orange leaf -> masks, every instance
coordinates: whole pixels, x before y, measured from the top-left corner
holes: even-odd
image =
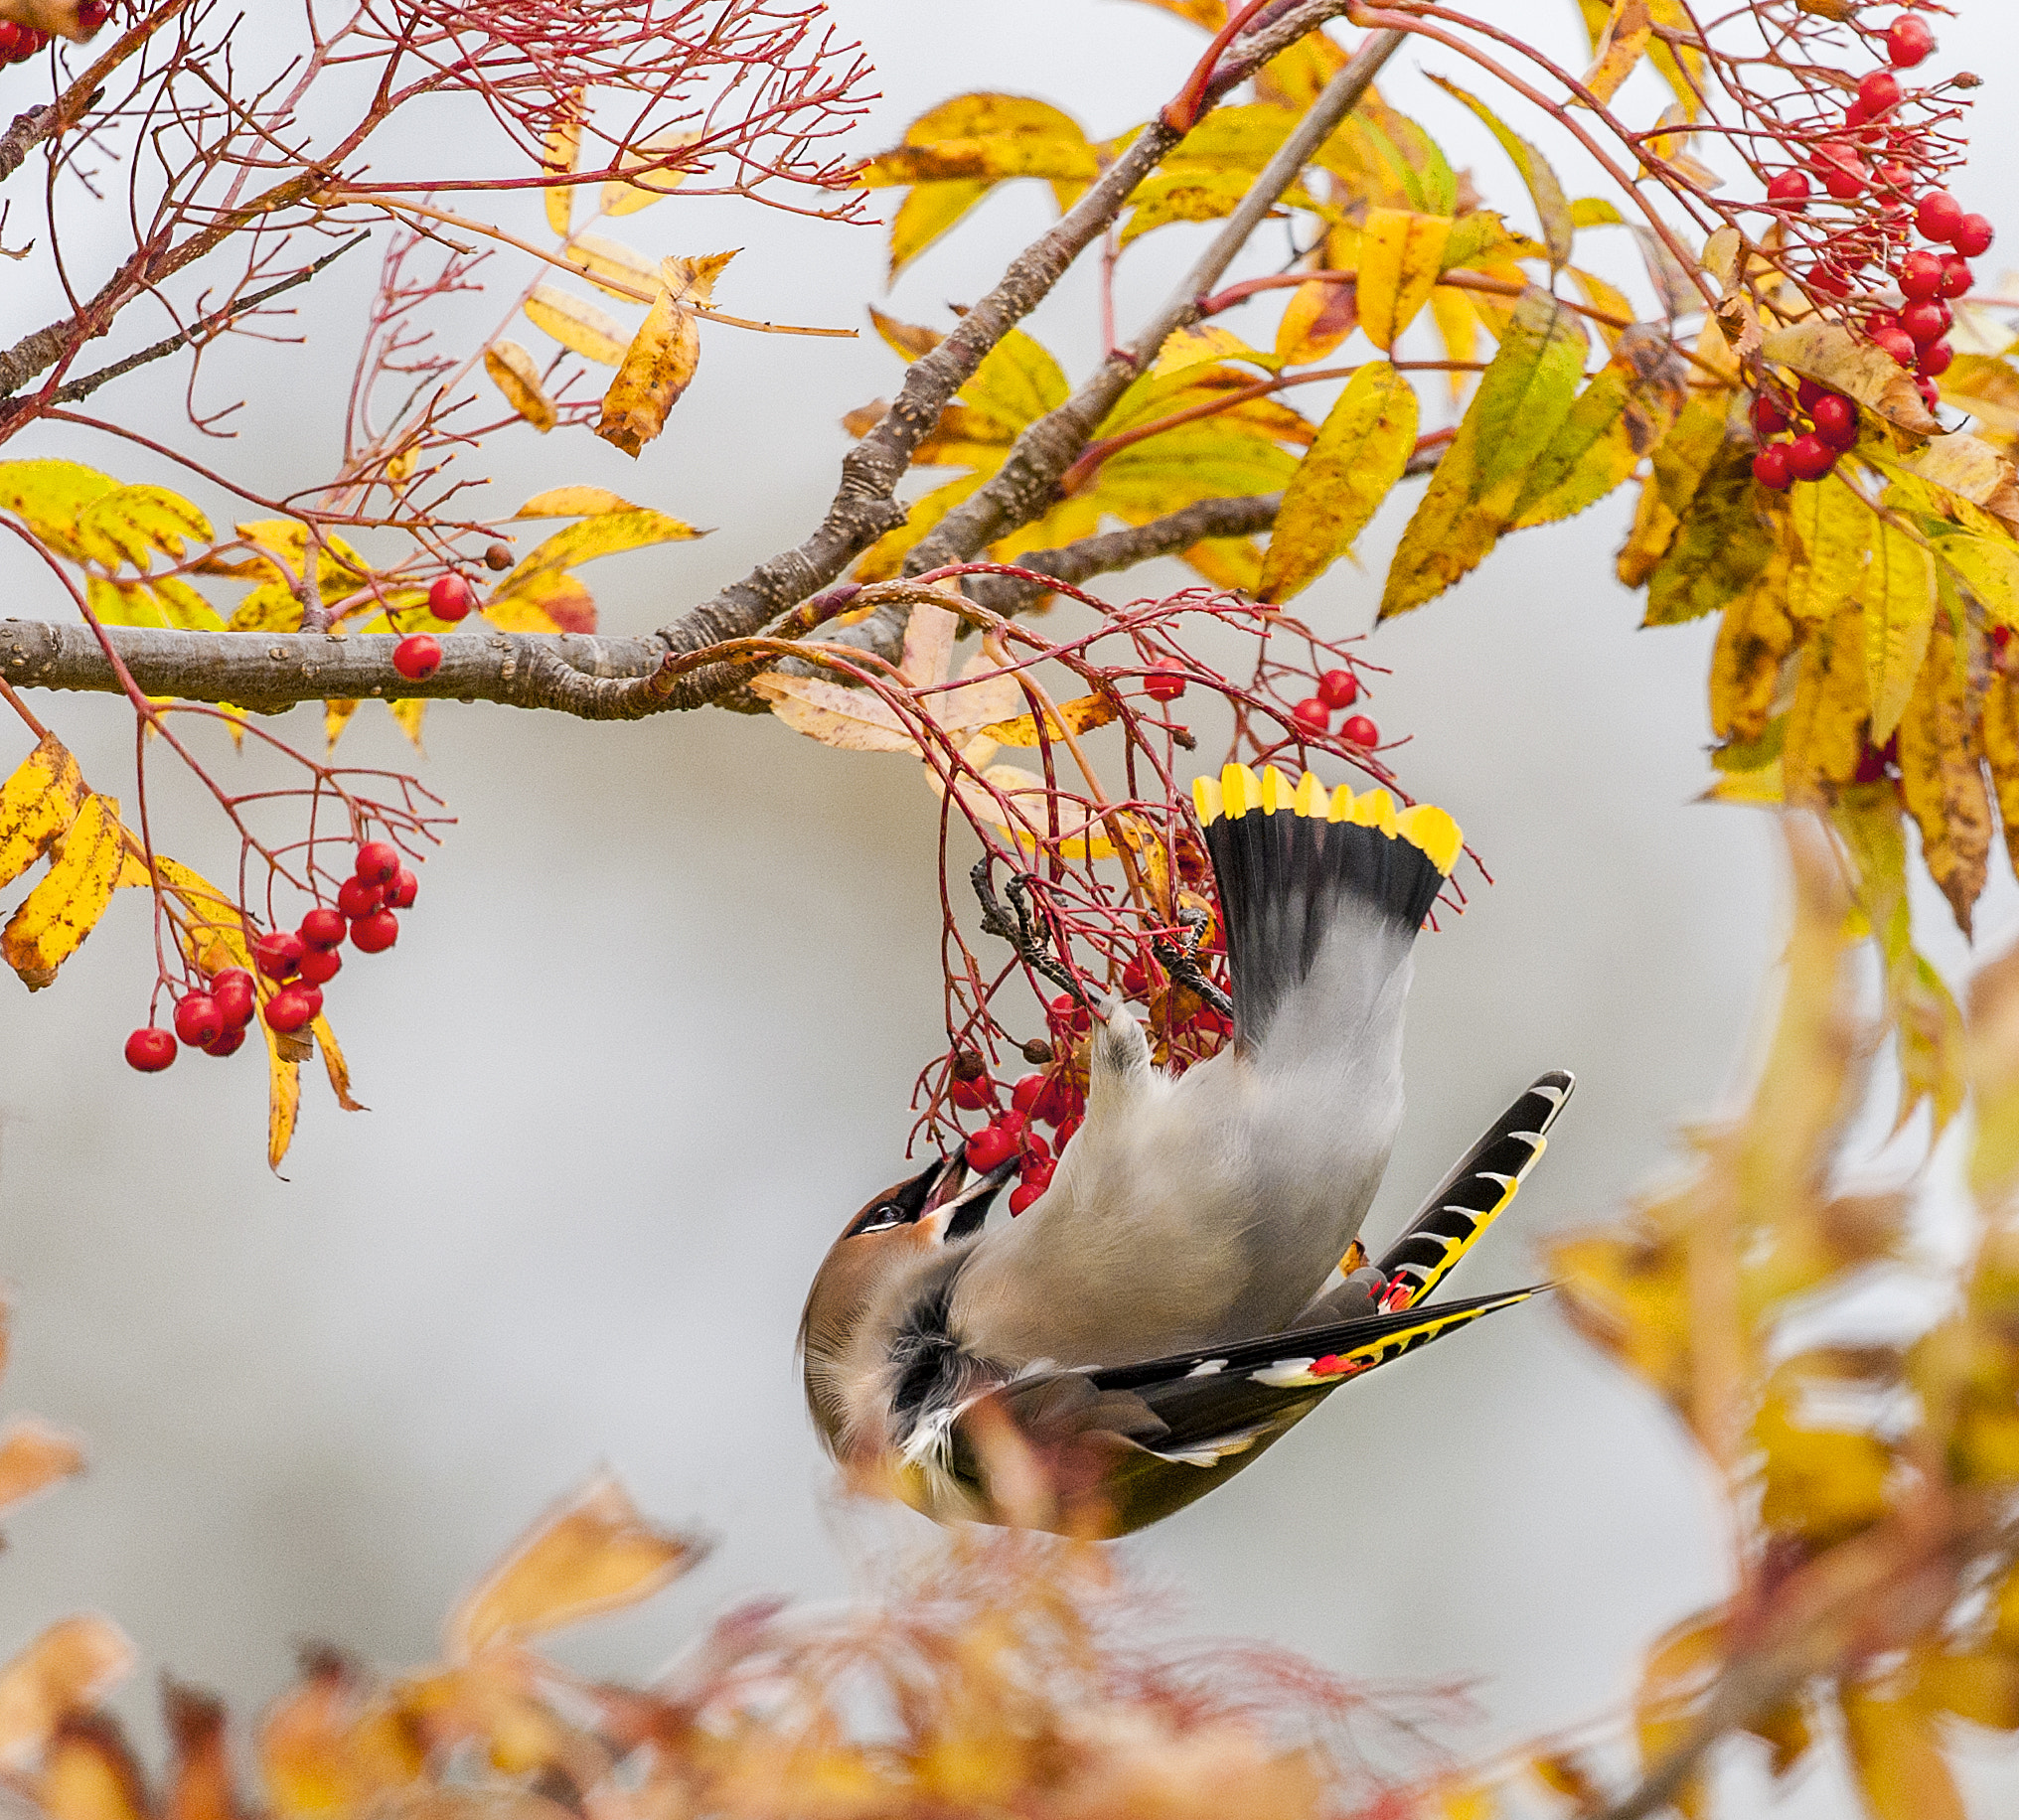
[[[78,1441],[33,1416],[16,1418],[0,1436],[0,1507],[11,1506],[82,1470],[86,1458]]]
[[[70,1716],[59,1724],[37,1787],[37,1805],[54,1820],[147,1820],[149,1806],[142,1774],[116,1723],[107,1715],[88,1713]]]
[[[88,1614],[65,1619],[52,1626],[0,1671],[0,1755],[22,1754],[44,1745],[65,1717],[87,1710],[130,1669],[135,1656],[130,1642],[108,1619]]]

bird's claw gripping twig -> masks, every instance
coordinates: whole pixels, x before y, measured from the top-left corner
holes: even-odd
[[[1208,979],[1197,963],[1196,954],[1209,919],[1206,911],[1194,904],[1182,904],[1174,912],[1180,935],[1176,943],[1163,937],[1152,939],[1153,952],[1174,982],[1192,991],[1208,1005],[1223,1016],[1233,1016],[1233,1003],[1230,997]]]
[[[971,869],[971,880],[982,908],[981,930],[1008,942],[1024,964],[1058,986],[1080,1003],[1094,1010],[1094,1002],[1086,987],[1065,965],[1049,954],[1034,927],[1026,893],[1027,878],[1012,874],[1005,887],[1014,911],[1013,921],[997,896],[990,880],[990,860],[982,859]]]

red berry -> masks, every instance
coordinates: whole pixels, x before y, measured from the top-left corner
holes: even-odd
[[[1895,68],[1912,68],[1924,61],[1936,47],[1935,35],[1924,21],[1910,15],[1895,19],[1889,27],[1886,36],[1889,63]]]
[[[1890,160],[1876,166],[1874,172],[1875,185],[1895,196],[1903,196],[1912,188],[1916,175],[1910,166],[1897,160]]]
[[[1007,1204],[1011,1217],[1018,1216],[1042,1196],[1044,1189],[1027,1182],[1019,1182],[1018,1186],[1011,1190]]]
[[[306,985],[320,986],[326,984],[341,971],[343,960],[339,951],[333,947],[312,949],[304,956],[300,965],[299,980]]]
[[[244,1043],[246,1031],[243,1024],[229,1027],[213,1042],[204,1046],[207,1054],[218,1057],[226,1057],[235,1052]]]
[[[1939,300],[1911,303],[1900,312],[1901,328],[1918,348],[1923,348],[1940,339],[1949,326],[1952,319],[1945,305]]]
[[[1163,702],[1174,701],[1185,693],[1187,680],[1181,668],[1175,664],[1166,662],[1156,665],[1144,680],[1145,690],[1154,699]]]
[[[397,910],[401,910],[411,907],[417,895],[417,876],[409,869],[401,865],[390,881],[384,887],[386,907]]]
[[[1968,260],[1959,254],[1953,253],[1942,261],[1942,279],[1940,295],[1945,299],[1953,299],[1967,295],[1973,284],[1973,273]]]
[[[1800,408],[1804,413],[1811,412],[1821,398],[1830,395],[1829,388],[1818,381],[1805,378],[1798,380],[1797,397]]]
[[[1031,1073],[1020,1078],[1013,1086],[1011,1096],[1011,1106],[1016,1113],[1029,1118],[1046,1085],[1046,1077],[1040,1073]]]
[[[1753,459],[1752,470],[1756,482],[1775,491],[1784,491],[1791,485],[1792,477],[1786,444],[1775,443],[1759,451]]]
[[[340,910],[327,906],[316,906],[305,915],[297,931],[308,948],[326,950],[341,946],[347,932],[347,920]]]
[[[1788,466],[1796,479],[1807,481],[1819,480],[1828,474],[1836,463],[1837,453],[1815,434],[1804,434],[1786,445]]]
[[[360,951],[367,954],[377,954],[391,948],[396,942],[398,934],[398,919],[390,910],[380,910],[351,924],[351,940]]]
[[[999,1167],[1015,1153],[1016,1143],[1012,1137],[996,1125],[992,1125],[968,1139],[965,1158],[972,1169],[985,1174]]]
[[[1917,388],[1931,413],[1937,411],[1941,401],[1941,390],[1935,379],[1924,376],[1916,380]]]
[[[266,999],[262,1012],[265,1021],[272,1029],[283,1034],[297,1031],[312,1021],[316,1012],[307,991],[316,989],[287,986]]]
[[[1767,193],[1769,201],[1798,213],[1804,211],[1812,186],[1805,172],[1790,168],[1778,173],[1770,182]]]
[[[400,676],[410,681],[421,681],[433,676],[440,668],[442,657],[439,642],[431,635],[417,634],[401,639],[393,651],[393,666]]]
[[[1912,366],[1919,355],[1916,344],[1903,328],[1885,327],[1871,332],[1872,343],[1903,367]]]
[[[993,1100],[994,1084],[988,1075],[984,1074],[968,1080],[956,1078],[949,1089],[949,1097],[954,1106],[963,1111],[978,1111],[989,1106]]]
[[[25,29],[12,20],[0,20],[0,63],[10,63],[16,61],[20,53]]]
[[[87,38],[101,28],[109,14],[109,5],[106,0],[79,0],[77,15],[78,28]]]
[[[306,944],[298,934],[290,931],[276,931],[258,938],[252,945],[252,958],[260,973],[277,982],[285,981],[293,977],[306,950]]]
[[[1826,444],[1841,451],[1855,445],[1858,431],[1858,417],[1856,407],[1849,399],[1837,394],[1831,394],[1818,400],[1811,413],[1816,432]]]
[[[438,619],[453,623],[466,617],[474,604],[473,592],[467,580],[459,574],[451,573],[440,577],[431,585],[428,596],[429,611]]]
[[[1827,193],[1836,200],[1849,201],[1861,195],[1868,186],[1869,173],[1854,148],[1839,141],[1829,141],[1817,148],[1814,165]]]
[[[337,899],[337,908],[347,918],[354,920],[371,914],[384,906],[386,889],[384,885],[354,876],[340,888]]]
[[[1995,237],[1993,227],[1987,217],[1974,213],[1963,216],[1950,240],[1957,253],[1967,257],[1979,256],[1989,249]]]
[[[400,858],[397,849],[388,841],[369,841],[359,847],[353,875],[369,884],[386,885],[391,881],[399,868]]]
[[[1944,277],[1944,262],[1939,254],[1923,249],[1917,249],[1906,254],[1902,261],[1899,276],[1900,289],[1910,302],[1927,301],[1941,296]]]
[[[1080,1117],[1075,1117],[1062,1123],[1055,1132],[1055,1141],[1059,1151],[1063,1151],[1084,1121]]]
[[[1058,1127],[1073,1117],[1079,1105],[1079,1097],[1066,1080],[1056,1079],[1047,1081],[1043,1090],[1037,1097],[1029,1115],[1033,1122]]]
[[[1069,994],[1061,993],[1050,1001],[1048,1008],[1050,1020],[1077,1033],[1084,1033],[1091,1028],[1091,1015],[1087,1007]]]
[[[175,1033],[182,1042],[194,1047],[206,1048],[223,1034],[228,1023],[216,1000],[208,992],[194,991],[187,994],[177,1002],[174,1012]]]
[[[1022,1150],[1028,1130],[1028,1120],[1022,1112],[1012,1110],[997,1114],[991,1122],[991,1129],[1001,1132],[1007,1137],[1016,1150]]]
[[[1355,715],[1346,720],[1340,730],[1341,737],[1348,743],[1370,750],[1379,744],[1379,730],[1375,722],[1363,715]]]
[[[1042,1134],[1032,1130],[1026,1132],[1023,1141],[1023,1157],[1021,1168],[1024,1178],[1029,1179],[1032,1174],[1042,1170],[1048,1170],[1051,1165],[1051,1155],[1049,1143]]]
[[[1132,998],[1145,998],[1150,989],[1150,978],[1147,968],[1140,959],[1133,959],[1122,969],[1121,984],[1124,994]]]
[[[1356,675],[1350,669],[1335,669],[1322,674],[1319,680],[1317,697],[1329,709],[1336,710],[1352,705],[1360,692]]]
[[[1931,344],[1922,351],[1917,367],[1919,374],[1926,379],[1937,379],[1948,370],[1954,358],[1952,346],[1945,340],[1940,340]]]
[[[1329,731],[1330,711],[1322,699],[1313,696],[1298,702],[1293,710],[1293,717],[1302,733],[1314,736],[1323,735]]]
[[[1763,437],[1772,436],[1788,428],[1788,418],[1780,401],[1769,393],[1761,393],[1753,399],[1749,413],[1755,431]]]
[[[1916,206],[1916,224],[1921,233],[1930,240],[1943,242],[1950,241],[1964,219],[1961,207],[1949,193],[1940,190],[1931,190],[1920,196]]]
[[[323,1008],[324,996],[320,986],[312,984],[298,983],[286,988],[289,992],[299,995],[309,1006],[311,1019],[320,1016]]]
[[[220,1011],[228,1028],[243,1028],[250,1020],[256,1008],[256,989],[252,975],[243,969],[233,968],[220,972],[210,981],[210,994]]]
[[[1858,103],[1870,117],[1875,118],[1887,112],[1899,103],[1903,92],[1899,78],[1887,71],[1881,70],[1868,73],[1858,85]]]
[[[133,1030],[125,1041],[124,1054],[128,1065],[141,1072],[158,1072],[167,1068],[175,1061],[178,1047],[176,1037],[168,1030],[153,1026],[146,1026]]]

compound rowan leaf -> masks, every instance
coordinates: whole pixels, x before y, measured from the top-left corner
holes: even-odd
[[[631,302],[648,301],[655,296],[661,280],[657,265],[650,257],[623,243],[587,232],[574,235],[561,254],[598,289]]]
[[[129,1672],[136,1655],[130,1642],[109,1620],[93,1615],[78,1615],[54,1624],[0,1670],[0,1752],[12,1757],[25,1755],[45,1744],[65,1719],[93,1709],[105,1693]]]
[[[649,1525],[614,1478],[601,1474],[536,1525],[461,1602],[444,1627],[447,1650],[452,1659],[467,1660],[494,1643],[527,1638],[642,1601],[695,1565],[704,1551],[695,1539]]]
[[[1770,331],[1763,340],[1763,358],[1848,395],[1885,418],[1920,436],[1941,436],[1941,427],[1918,392],[1912,375],[1869,341],[1834,321],[1810,320]]]
[[[1510,522],[1516,530],[1556,522],[1580,513],[1624,484],[1643,455],[1662,441],[1689,397],[1685,366],[1662,335],[1638,324],[1620,337],[1614,359],[1590,381],[1526,477]]]
[[[1935,569],[1927,547],[1893,523],[1879,520],[1874,525],[1873,557],[1866,571],[1864,590],[1868,690],[1872,703],[1872,744],[1882,747],[1901,721],[1929,647],[1937,603]]]
[[[523,308],[529,321],[567,348],[596,364],[618,367],[624,360],[628,341],[618,323],[596,305],[554,286],[541,284],[535,287]]]
[[[1827,623],[1813,631],[1802,646],[1784,735],[1783,764],[1786,798],[1792,805],[1816,805],[1832,800],[1837,790],[1854,782],[1864,755],[1869,715],[1862,611],[1854,600],[1841,607]],[[1790,609],[1795,570],[1789,572]]]
[[[1274,605],[1293,598],[1348,550],[1403,473],[1415,445],[1419,408],[1413,385],[1385,361],[1359,367],[1327,415],[1311,448],[1288,484],[1263,562],[1258,599]]]
[[[558,420],[555,406],[544,390],[539,369],[530,352],[517,342],[501,339],[486,350],[483,363],[487,374],[519,415],[543,434],[552,429]]]
[[[1530,468],[1556,435],[1573,406],[1589,342],[1575,315],[1547,293],[1532,288],[1523,295],[1452,445],[1404,533],[1390,569],[1380,613],[1383,620],[1425,603],[1478,564],[1508,523]]]
[[[58,967],[86,939],[124,878],[128,863],[127,839],[114,799],[93,794],[84,801],[63,838],[61,853],[0,932],[0,955],[33,991],[53,983]]]
[[[1929,872],[1948,900],[1959,929],[1969,935],[1972,908],[1986,881],[1988,853],[1992,834],[1991,812],[1967,677],[1953,636],[1942,628],[1932,635],[1898,727],[1902,796],[1921,831],[1924,856]]]
[[[1370,209],[1363,224],[1357,300],[1360,322],[1372,342],[1385,353],[1428,301],[1444,266],[1443,254],[1453,224],[1447,219],[1388,209]]]
[[[1594,62],[1583,77],[1583,85],[1601,105],[1609,103],[1646,52],[1654,23],[1646,0],[1613,0],[1610,14],[1594,48]]]
[[[1575,230],[1568,201],[1552,168],[1538,148],[1506,126],[1485,102],[1449,79],[1432,74],[1428,79],[1467,105],[1486,126],[1515,165],[1536,209],[1551,264],[1557,268],[1569,262]]]
[[[677,190],[690,172],[677,156],[699,143],[702,135],[690,129],[662,129],[637,142],[624,153],[619,167],[626,175],[603,183],[600,204],[604,215],[617,218],[647,208]]]
[[[1933,1716],[1905,1692],[1891,1693],[1845,1683],[1839,1690],[1838,1701],[1847,1746],[1858,1787],[1873,1820],[1967,1820],[1967,1813],[1937,1735]]]
[[[83,1470],[85,1459],[83,1448],[74,1437],[29,1415],[11,1420],[0,1434],[0,1508],[11,1507]]]
[[[72,538],[82,559],[115,569],[124,561],[145,572],[158,552],[180,560],[190,538],[207,543],[214,537],[210,522],[194,504],[165,488],[149,484],[119,486],[92,499],[78,515]]]
[[[47,734],[0,788],[0,885],[8,884],[28,869],[72,825],[89,794],[75,758],[53,734]]]

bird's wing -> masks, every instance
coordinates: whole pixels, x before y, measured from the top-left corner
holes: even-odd
[[[1563,1070],[1542,1075],[1489,1127],[1427,1200],[1405,1231],[1378,1262],[1390,1284],[1382,1306],[1403,1311],[1423,1303],[1513,1198],[1521,1182],[1546,1148],[1546,1134],[1573,1092],[1575,1077]]]

